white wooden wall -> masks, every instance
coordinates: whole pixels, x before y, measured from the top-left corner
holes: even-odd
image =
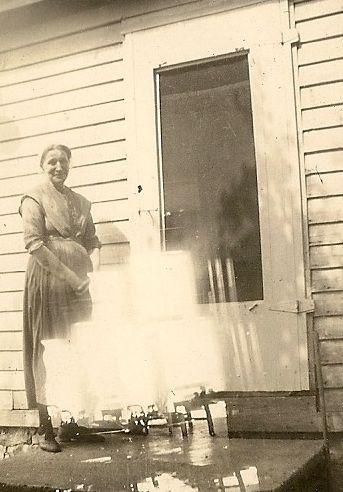
[[[321,339],[320,348],[327,406],[329,430],[343,430],[343,2],[339,0],[314,0],[294,3],[294,25],[300,34],[300,45],[297,53],[302,133],[302,148],[306,179],[307,205],[309,228],[311,287],[315,305],[314,327],[319,333]]]
[[[24,32],[10,38],[18,45],[12,49],[1,49],[0,62],[0,222],[0,409],[18,409],[26,407],[22,367],[22,293],[25,267],[27,259],[23,246],[21,218],[18,214],[20,195],[37,181],[37,172],[39,168],[39,154],[46,145],[53,142],[64,143],[72,148],[73,168],[70,174],[69,185],[89,198],[93,204],[93,215],[103,247],[101,251],[101,262],[105,264],[123,261],[128,251],[128,240],[127,173],[125,155],[124,106],[124,94],[122,68],[122,41],[119,31],[119,23],[68,35],[49,41],[43,40],[29,47],[29,33]]]

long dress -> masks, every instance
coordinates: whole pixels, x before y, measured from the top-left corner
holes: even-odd
[[[78,297],[70,286],[39,263],[35,256],[30,254],[25,279],[23,310],[23,344],[25,384],[28,406],[35,409],[38,403],[48,405],[46,387],[46,369],[44,363],[44,340],[66,339],[70,336],[71,328],[74,324],[89,319],[92,311],[92,303],[89,291]],[[44,244],[57,258],[82,279],[93,269],[89,254],[95,247],[100,247],[100,243],[95,233],[95,228],[90,211],[91,205],[87,199],[66,187],[61,193],[48,181],[25,194],[22,198],[19,211],[23,220],[24,240],[26,249],[31,253]]]

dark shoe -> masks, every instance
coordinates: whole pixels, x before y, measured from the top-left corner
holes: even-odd
[[[54,436],[47,433],[43,434],[38,434],[38,441],[39,447],[43,450],[48,452],[57,453],[62,451],[61,447],[56,440]]]

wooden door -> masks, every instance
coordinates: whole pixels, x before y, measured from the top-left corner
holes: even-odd
[[[132,33],[126,35],[126,80],[129,85],[127,110],[130,177],[133,195],[132,219],[133,225],[132,252],[165,251],[177,271],[176,251],[183,251],[191,261],[196,311],[193,327],[195,339],[200,325],[216,339],[222,375],[215,384],[218,389],[239,390],[303,390],[309,387],[306,313],[309,304],[305,297],[304,262],[302,230],[301,195],[292,92],[291,46],[283,43],[279,4],[266,3]]]

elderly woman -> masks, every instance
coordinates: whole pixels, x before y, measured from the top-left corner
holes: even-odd
[[[21,198],[20,212],[23,222],[25,247],[30,254],[26,273],[23,310],[24,356],[24,367],[26,391],[29,408],[38,408],[40,421],[38,432],[40,448],[52,452],[58,452],[62,449],[55,439],[51,422],[47,408],[48,404],[46,386],[47,372],[44,360],[44,342],[59,339],[69,339],[74,324],[88,320],[91,314],[92,304],[88,288],[89,284],[88,273],[92,271],[93,267],[90,255],[98,259],[100,243],[95,233],[95,229],[90,211],[91,205],[87,199],[65,186],[65,181],[68,176],[71,156],[71,150],[63,145],[51,145],[43,151],[40,164],[45,180]],[[61,359],[60,364],[65,364]]]

